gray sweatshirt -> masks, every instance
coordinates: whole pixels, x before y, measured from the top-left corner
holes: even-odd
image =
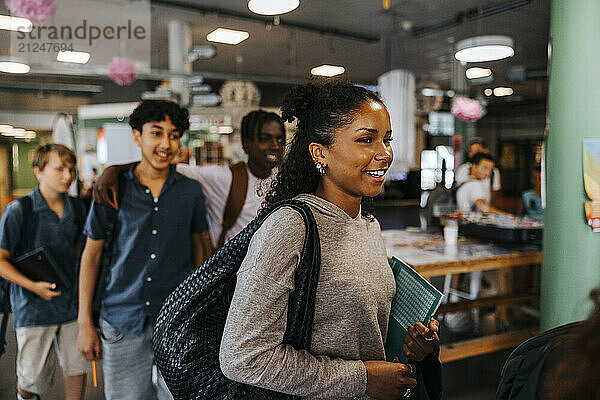
[[[369,399],[365,394],[367,381],[365,366],[362,361],[385,359],[384,347],[392,299],[395,293],[395,283],[377,221],[370,221],[360,215],[353,219],[336,205],[314,195],[305,194],[297,197],[309,204],[317,221],[321,245],[321,266],[317,290],[312,338],[310,351],[298,350],[282,343],[286,325],[288,296],[294,285],[294,274],[303,244],[305,228],[301,215],[290,208],[282,208],[269,216],[252,238],[247,255],[238,272],[236,286],[220,347],[220,365],[223,372],[229,379],[277,391],[309,398],[350,398]]]

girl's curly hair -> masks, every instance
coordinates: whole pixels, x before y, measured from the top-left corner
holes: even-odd
[[[313,79],[307,83],[292,88],[285,97],[281,108],[283,120],[289,122],[297,121],[297,130],[282,164],[266,195],[264,205],[267,207],[279,201],[289,199],[303,193],[314,193],[318,187],[321,177],[317,171],[309,150],[309,144],[313,142],[328,146],[333,143],[336,130],[352,123],[355,114],[366,101],[373,100],[383,105],[381,101],[376,94],[361,87],[356,86],[345,80],[337,79]],[[362,215],[371,217],[371,198],[363,198]]]

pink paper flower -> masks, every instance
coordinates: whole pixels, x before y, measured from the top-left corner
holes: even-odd
[[[474,122],[483,117],[483,109],[480,102],[476,100],[464,97],[456,97],[453,102],[451,110],[452,114],[459,119],[468,122]]]
[[[109,77],[116,83],[121,86],[128,85],[135,81],[136,77],[136,69],[134,63],[130,59],[126,58],[122,58],[114,57],[109,67]]]
[[[11,12],[20,17],[26,18],[35,23],[41,24],[54,15],[57,7],[53,0],[4,0],[7,7]]]

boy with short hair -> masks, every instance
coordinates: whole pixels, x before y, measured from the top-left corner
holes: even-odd
[[[494,168],[494,158],[490,155],[486,153],[477,153],[472,157],[469,180],[458,187],[457,192],[457,206],[460,211],[479,211],[492,214],[505,214],[504,212],[496,208],[491,205],[491,191],[488,178],[489,179]]]
[[[479,153],[484,153],[489,154],[489,149],[486,142],[480,138],[474,137],[469,142],[467,149],[467,161],[456,169],[454,178],[457,186],[459,186],[472,179],[470,176],[472,164],[472,160],[475,155]],[[499,168],[494,167],[490,176],[486,180],[487,185],[491,187],[492,193],[501,191],[501,178]]]
[[[154,398],[154,391],[160,400],[172,398],[154,365],[151,343],[153,325],[164,300],[189,275],[193,267],[201,265],[208,254],[203,247],[202,235],[207,235],[206,212],[203,193],[198,183],[178,173],[170,163],[179,150],[179,138],[189,126],[188,112],[174,103],[165,101],[143,101],[129,117],[136,144],[141,148],[142,162],[133,164],[125,174],[119,210],[93,203],[84,230],[87,240],[81,262],[78,347],[87,360],[103,360],[105,398],[121,400]],[[112,252],[113,256],[100,310],[100,341],[94,326],[91,307],[107,225],[110,220],[116,221]]]
[[[76,157],[72,150],[61,144],[48,144],[37,148],[32,162],[33,170],[39,186],[27,195],[28,199],[21,199],[8,205],[0,223],[0,276],[11,282],[10,298],[18,347],[17,361],[18,389],[17,399],[40,399],[38,395],[50,389],[58,361],[65,377],[64,387],[66,400],[83,399],[85,378],[88,365],[75,346],[78,331],[77,322],[77,293],[78,248],[82,240],[82,225],[85,218],[85,208],[81,200],[67,196],[68,189],[75,178]],[[42,247],[55,260],[57,268],[61,268],[65,276],[70,278],[72,286],[58,289],[55,282],[33,281],[20,272],[10,261],[24,253]]]

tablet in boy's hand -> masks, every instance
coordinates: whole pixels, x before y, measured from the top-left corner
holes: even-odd
[[[54,260],[44,248],[38,248],[22,255],[12,260],[13,266],[28,278],[34,281],[43,281],[57,284],[55,290],[65,290],[70,289],[72,285],[69,279],[57,265]]]

